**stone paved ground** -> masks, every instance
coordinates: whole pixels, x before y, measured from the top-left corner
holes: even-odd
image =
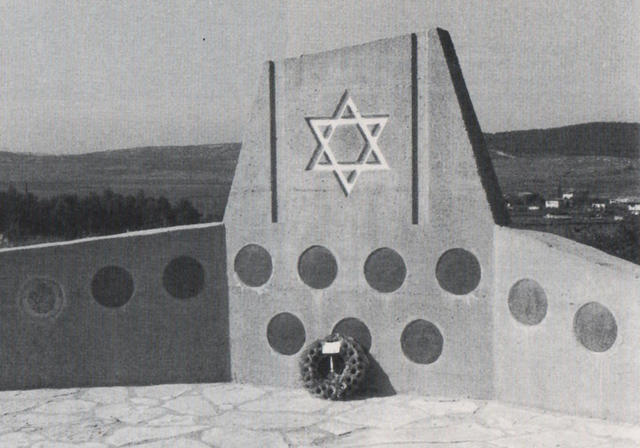
[[[467,400],[441,400],[415,395],[403,395],[346,402],[328,402],[313,398],[303,390],[296,390],[233,384],[203,384],[199,385],[170,385],[146,387],[45,390],[0,392],[0,447],[73,448],[137,447],[142,448],[271,447],[325,446],[336,447],[454,447],[458,448],[543,447],[597,448],[602,447],[640,447],[640,427],[521,408],[498,403]]]

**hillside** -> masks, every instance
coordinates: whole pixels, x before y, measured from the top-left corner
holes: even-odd
[[[486,143],[492,150],[519,157],[538,157],[584,156],[640,158],[640,123],[595,122],[548,129],[524,130],[489,134],[485,134]]]
[[[164,196],[173,202],[186,197],[209,219],[221,220],[240,148],[237,143],[177,147],[150,147],[105,151],[78,155],[38,155],[0,152],[0,189],[4,189],[11,183],[20,190],[26,188],[40,197],[68,193],[87,194],[92,191],[100,192],[108,188],[120,194],[134,194],[141,189],[151,196]],[[640,196],[640,124],[610,123],[590,123],[551,129],[506,132],[485,135],[498,178],[504,194],[520,191],[533,191],[548,195],[554,194],[560,182],[564,188],[586,189],[595,194],[612,197],[623,196]]]
[[[540,193],[546,196],[554,195],[559,185],[565,188],[585,189],[594,195],[609,197],[640,196],[640,123],[587,123],[577,125],[548,129],[505,132],[485,135],[486,140],[503,193],[507,194],[522,191],[531,191]]]
[[[205,215],[215,220],[221,220],[240,148],[240,143],[206,145],[175,147],[148,147],[107,151],[75,155],[40,155],[0,152],[0,189],[5,189],[10,183],[20,190],[26,189],[40,197],[69,193],[76,193],[82,197],[92,191],[101,192],[108,188],[118,193],[129,195],[143,189],[150,196],[164,196],[173,202],[186,197]]]

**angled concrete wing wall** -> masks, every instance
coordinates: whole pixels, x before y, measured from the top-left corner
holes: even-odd
[[[591,248],[551,234],[503,228],[496,230],[496,284],[494,300],[494,341],[496,398],[510,402],[615,420],[640,421],[640,267]]]
[[[5,389],[171,383],[175,382],[224,381],[229,379],[228,315],[224,229],[222,225],[204,225],[180,229],[146,232],[74,242],[0,251],[0,388]]]
[[[304,344],[331,333],[334,327],[364,335],[372,355],[396,390],[418,389],[426,393],[491,397],[494,360],[492,356],[493,226],[503,202],[494,200],[498,187],[482,142],[475,137],[481,135],[448,34],[438,29],[426,34],[410,35],[349,48],[267,64],[246,133],[225,216],[227,229],[232,373],[234,380],[298,385],[296,354]]]

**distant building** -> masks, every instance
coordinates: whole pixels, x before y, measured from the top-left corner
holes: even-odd
[[[534,206],[540,208],[544,205],[544,198],[540,194],[531,192],[519,192],[517,195],[517,203],[528,208]]]
[[[606,210],[608,204],[605,202],[592,202],[591,207],[596,210],[602,211]]]
[[[509,194],[503,196],[503,199],[508,209],[513,209],[513,196]]]
[[[547,219],[568,219],[572,218],[568,215],[564,215],[554,214],[547,213],[549,214],[544,215],[544,218]]]
[[[537,193],[529,192],[518,192],[518,193],[505,196],[505,200],[509,210],[519,211],[538,210],[544,206],[544,198]]]
[[[630,212],[634,215],[640,215],[640,203],[635,203],[633,204],[629,204],[628,207],[629,212]]]
[[[586,190],[569,190],[562,193],[562,199],[565,206],[573,207],[587,204],[589,197],[589,192]]]
[[[636,203],[640,203],[640,198],[636,197],[619,197],[611,200],[611,203],[616,204],[625,204]]]
[[[560,200],[554,200],[545,200],[545,208],[549,208],[558,209],[560,206]]]

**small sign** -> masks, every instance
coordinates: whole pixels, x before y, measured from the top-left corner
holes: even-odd
[[[325,354],[336,354],[340,353],[341,342],[339,341],[335,341],[337,342],[324,342],[322,346],[322,353]]]

